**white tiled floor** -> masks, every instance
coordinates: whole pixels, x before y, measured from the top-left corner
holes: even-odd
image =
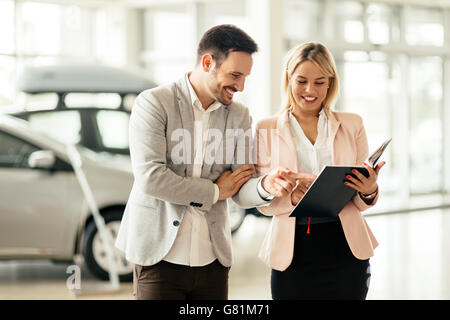
[[[367,217],[367,220],[380,245],[376,250],[376,255],[371,260],[371,270],[372,274],[368,299],[450,299],[450,209]],[[8,261],[10,262],[0,262],[0,299],[132,299],[132,284],[122,284],[120,292],[91,295],[76,297],[66,288],[66,282],[69,275],[66,271],[67,265],[55,265],[47,261],[29,262]],[[270,219],[248,216],[233,238],[234,256],[234,264],[231,269],[229,299],[271,299],[270,290],[270,270],[257,257],[257,253]],[[87,270],[82,269],[82,287],[98,283]]]

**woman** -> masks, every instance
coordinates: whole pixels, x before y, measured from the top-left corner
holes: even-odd
[[[271,287],[273,299],[366,299],[370,274],[369,260],[378,244],[361,212],[377,203],[378,193],[377,176],[385,161],[374,169],[364,164],[371,175],[367,178],[356,171],[355,178],[348,176],[347,185],[357,190],[356,196],[342,209],[337,218],[313,218],[309,219],[289,217],[290,213],[309,187],[313,179],[303,179],[298,182],[288,196],[275,198],[269,206],[258,208],[263,214],[273,216],[272,222],[265,238],[259,255],[262,260],[272,268]],[[331,111],[331,106],[338,94],[338,78],[334,61],[329,51],[320,43],[307,43],[299,46],[290,52],[286,65],[282,81],[285,100],[280,114],[276,117],[260,121],[257,126],[256,136],[258,149],[256,168],[258,175],[268,174],[278,166],[284,167],[291,171],[317,175],[324,165],[362,165],[368,154],[368,145],[362,118],[355,114]],[[263,178],[262,183],[263,189],[268,190],[272,187]],[[284,182],[287,189],[291,179],[288,179]]]

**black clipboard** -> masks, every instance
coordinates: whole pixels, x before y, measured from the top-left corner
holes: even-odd
[[[290,217],[337,217],[340,212],[345,206],[356,194],[356,190],[344,184],[347,175],[355,176],[351,171],[356,169],[368,178],[369,173],[364,166],[344,166],[330,165],[324,167],[302,198],[290,214]],[[369,157],[368,162],[374,168],[385,149],[392,139],[388,139]]]
[[[347,175],[355,176],[351,170],[356,169],[367,177],[369,173],[365,167],[357,166],[325,166],[291,213],[289,217],[337,217],[339,213],[352,198],[355,194],[356,190],[344,184]]]

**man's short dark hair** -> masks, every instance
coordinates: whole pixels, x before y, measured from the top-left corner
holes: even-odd
[[[197,51],[197,63],[200,63],[201,57],[206,53],[211,53],[218,66],[225,60],[230,52],[245,52],[251,54],[258,51],[258,47],[255,41],[245,32],[234,25],[225,24],[213,27],[205,32],[199,43]]]

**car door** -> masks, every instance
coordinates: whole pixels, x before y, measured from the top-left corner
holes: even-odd
[[[67,185],[69,180],[74,174],[67,169],[60,170],[36,169],[30,168],[28,164],[28,158],[31,153],[41,149],[32,144],[0,129],[0,256],[15,257],[25,257],[37,255],[46,255],[50,256],[58,254],[63,243],[67,226],[68,202]]]

